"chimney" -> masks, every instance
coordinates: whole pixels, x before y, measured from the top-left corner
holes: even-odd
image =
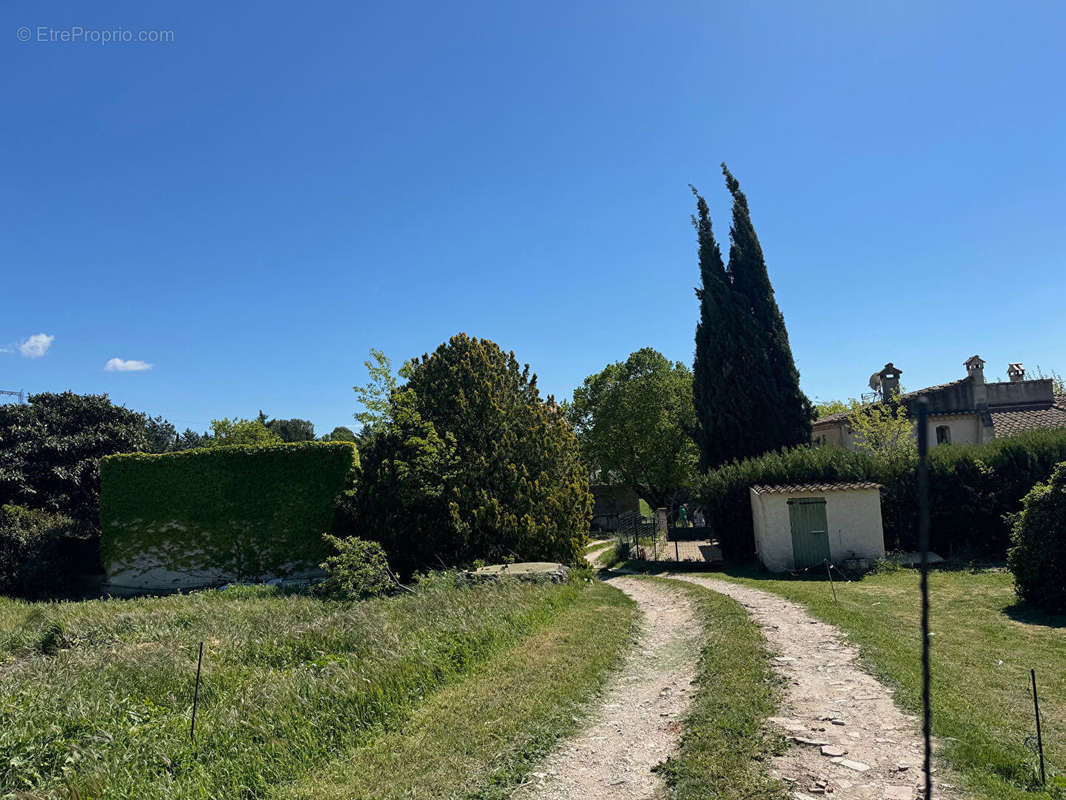
[[[1022,363],[1010,363],[1007,370],[1007,374],[1011,383],[1017,383],[1025,380],[1025,371]]]
[[[883,401],[887,400],[900,393],[900,376],[902,371],[898,369],[889,361],[878,374],[880,381],[880,388]]]
[[[969,377],[972,378],[975,384],[984,384],[983,368],[985,363],[978,355],[974,355],[964,363]]]
[[[964,363],[968,373],[968,376],[971,380],[972,394],[975,410],[982,411],[987,408],[987,387],[984,379],[983,368],[985,363],[978,355],[974,355]]]

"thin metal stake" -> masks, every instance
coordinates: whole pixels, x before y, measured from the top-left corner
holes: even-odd
[[[930,646],[928,581],[928,557],[930,530],[928,444],[928,398],[920,397],[918,405],[918,476],[921,621],[922,648],[921,652],[924,758],[923,762],[925,789],[924,800],[932,800],[931,753]]]
[[[1042,740],[1041,722],[1035,674],[1035,669],[1031,669],[1031,676],[1036,722],[1037,742],[1039,757],[1041,785],[1046,785],[1045,767]]]
[[[191,741],[195,742],[195,727],[199,688],[200,684],[204,642],[200,641],[199,650],[198,664],[196,676],[190,731],[190,737]]]
[[[832,578],[830,564],[828,560],[826,560],[825,563],[827,574],[832,590],[834,602],[837,602],[837,597],[835,589],[835,585]]]

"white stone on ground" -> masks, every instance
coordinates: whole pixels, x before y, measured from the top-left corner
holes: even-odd
[[[915,800],[923,783],[921,737],[918,719],[902,712],[893,702],[890,691],[858,666],[857,651],[837,628],[810,618],[803,607],[771,593],[717,579],[672,575],[731,597],[741,603],[762,629],[774,656],[773,667],[785,680],[785,696],[780,716],[771,719],[795,744],[783,755],[773,758],[773,773],[789,786],[796,800],[817,796],[853,800]],[[935,797],[939,800],[959,800],[958,791],[939,782],[936,761],[933,767]]]

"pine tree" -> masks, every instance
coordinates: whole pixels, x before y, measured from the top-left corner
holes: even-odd
[[[733,199],[730,255],[728,268],[736,298],[743,303],[743,311],[750,315],[758,340],[749,343],[745,350],[762,350],[759,367],[765,365],[765,371],[753,369],[748,392],[755,418],[749,434],[757,454],[772,450],[810,442],[813,406],[799,387],[799,374],[792,355],[784,319],[776,302],[761,247],[751,221],[747,199],[735,178],[723,162],[722,167],[728,189]]]

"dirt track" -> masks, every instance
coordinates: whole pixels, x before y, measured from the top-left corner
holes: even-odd
[[[638,603],[644,615],[641,632],[621,670],[614,678],[590,728],[568,741],[533,775],[533,783],[517,792],[515,797],[549,800],[588,800],[595,797],[623,800],[645,800],[661,794],[662,780],[650,770],[674,749],[680,734],[680,724],[694,689],[699,639],[693,609],[684,594],[656,582],[623,576],[610,579],[611,584],[623,590]]]
[[[785,755],[773,759],[773,773],[785,782],[797,800],[828,796],[850,800],[914,800],[923,779],[919,721],[896,708],[890,690],[859,668],[856,649],[848,645],[839,629],[812,619],[802,607],[770,593],[720,580],[677,575],[672,577],[712,589],[740,602],[762,629],[774,654],[773,668],[786,679],[786,695],[780,715],[772,720],[793,743]],[[950,800],[961,797],[950,783],[942,783],[933,767],[935,797]]]
[[[809,617],[803,607],[767,592],[721,580],[684,575],[669,575],[732,597],[744,607],[763,631],[773,654],[773,666],[786,682],[781,715],[771,720],[791,742],[787,752],[772,760],[772,773],[784,783],[795,800],[917,800],[923,779],[919,721],[896,708],[890,690],[858,667],[857,652],[838,629]],[[563,745],[515,796],[543,800],[582,800],[589,798],[648,800],[662,796],[662,782],[650,770],[669,755],[679,740],[681,723],[694,691],[698,638],[692,606],[685,596],[659,583],[618,575],[609,581],[632,597],[644,613],[641,634],[588,730]],[[951,800],[964,797],[951,783],[942,781],[935,765],[933,771],[936,797]]]

